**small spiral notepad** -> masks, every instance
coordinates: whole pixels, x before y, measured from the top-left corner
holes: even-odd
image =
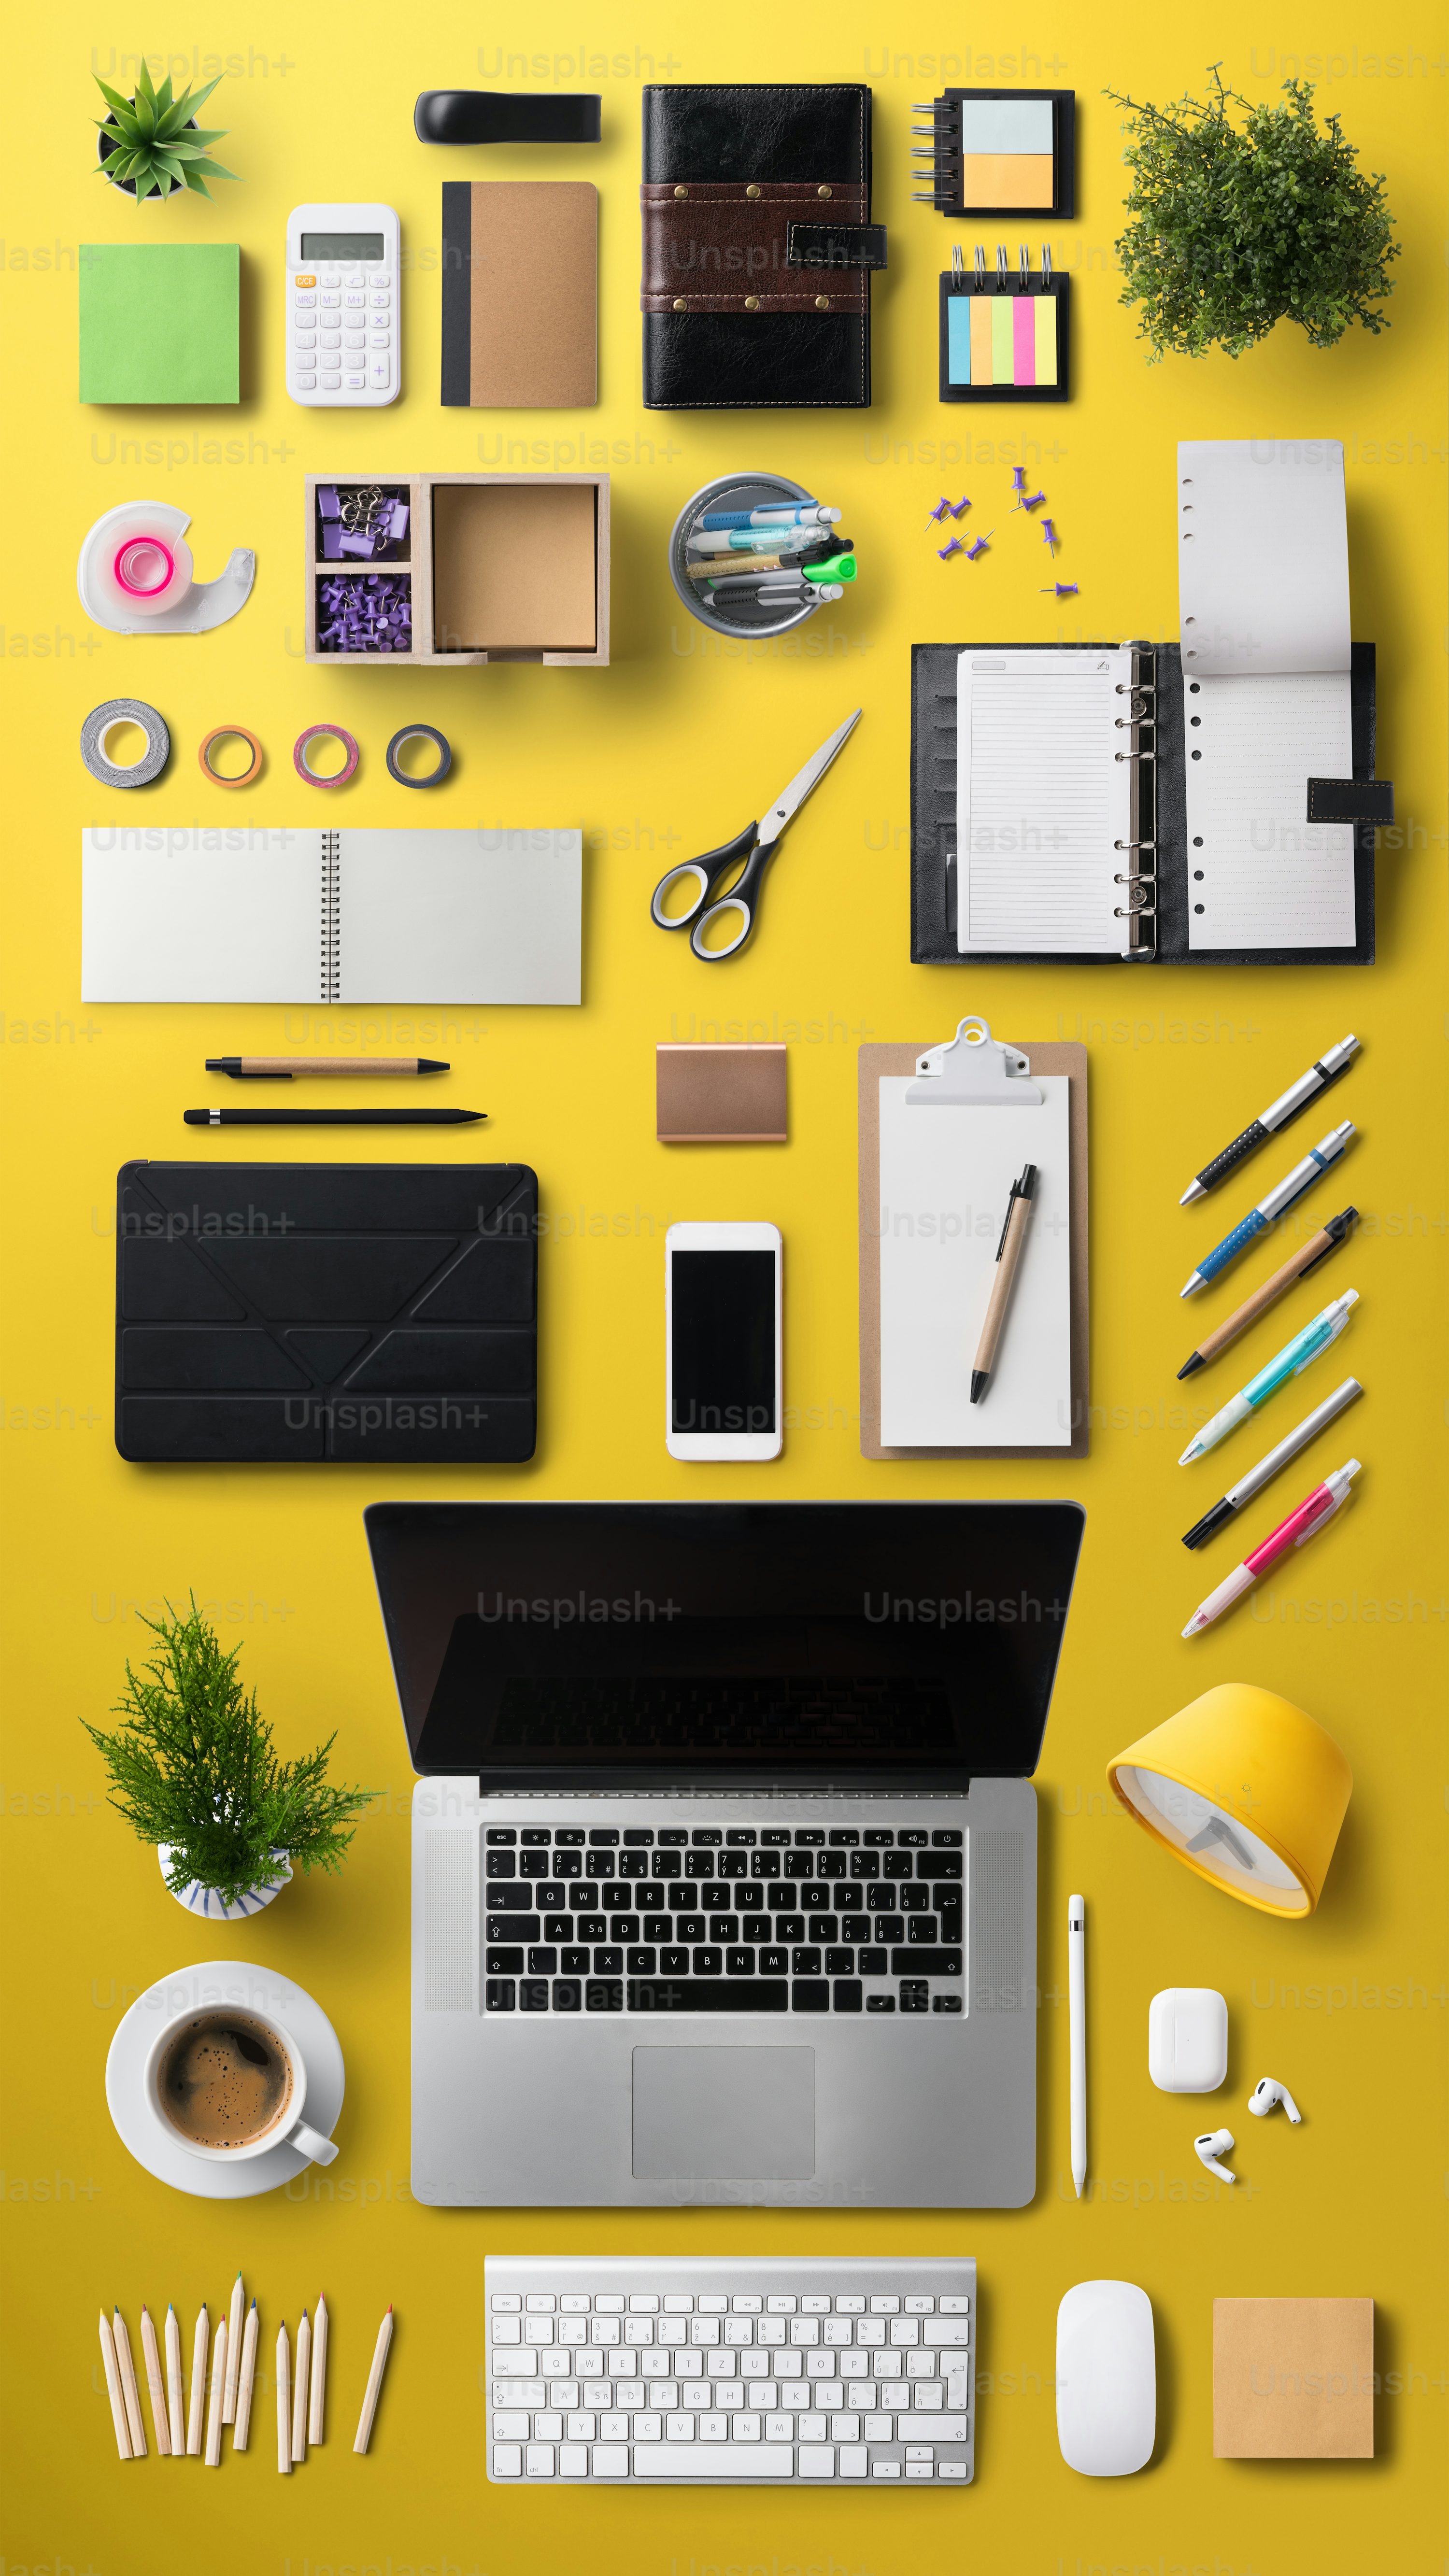
[[[998,244],[994,269],[988,270],[984,248],[976,247],[974,271],[968,272],[959,246],[953,249],[953,267],[940,278],[940,398],[944,403],[982,400],[1059,401],[1068,398],[1069,280],[1053,273],[1050,245],[1043,243],[1039,270],[1031,268],[1029,245],[1020,244],[1016,265],[1009,265],[1006,247]]]

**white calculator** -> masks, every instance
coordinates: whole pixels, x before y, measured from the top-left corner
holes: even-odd
[[[371,407],[393,403],[400,391],[400,224],[396,210],[381,204],[300,204],[289,216],[287,231],[287,390],[296,403],[324,407]]]

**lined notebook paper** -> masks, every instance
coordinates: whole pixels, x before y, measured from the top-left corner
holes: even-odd
[[[576,830],[135,830],[115,825],[83,833],[82,998],[89,1002],[330,1002],[398,1004],[578,1004],[581,999],[582,835]]]
[[[1132,653],[1124,647],[1100,653],[1032,651],[962,652],[957,661],[957,752],[958,950],[1043,953],[1126,952],[1125,922],[1116,916],[1124,892],[1114,881],[1130,864],[1117,845],[1131,839],[1131,763],[1115,757],[1125,738],[1116,721],[1129,708]]]
[[[1309,825],[1305,819],[1308,777],[1352,777],[1349,587],[1342,446],[1334,441],[1181,442],[1178,451],[1180,598],[1186,758],[1185,799],[1189,854],[1189,949],[1352,946],[1356,936],[1352,828]]]

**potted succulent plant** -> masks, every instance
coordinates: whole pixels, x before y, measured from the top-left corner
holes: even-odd
[[[375,1790],[329,1785],[324,1774],[334,1737],[297,1762],[279,1762],[254,1694],[244,1692],[237,1670],[241,1648],[224,1649],[192,1598],[189,1613],[145,1621],[160,1645],[139,1675],[127,1661],[125,1690],[114,1710],[124,1723],[110,1733],[85,1724],[111,1778],[110,1801],[157,1854],[167,1887],[188,1908],[216,1919],[241,1920],[269,1904],[298,1867],[336,1872]]]
[[[208,146],[224,138],[226,129],[200,130],[195,114],[217,85],[220,76],[199,90],[187,89],[177,98],[168,74],[157,89],[141,56],[133,96],[129,101],[95,74],[110,113],[99,121],[99,171],[112,186],[140,200],[153,195],[165,197],[182,188],[209,198],[206,179],[211,176],[237,176],[208,157]]]
[[[1281,104],[1253,103],[1225,89],[1214,65],[1215,92],[1205,102],[1187,96],[1161,109],[1108,92],[1130,115],[1124,159],[1132,174],[1126,229],[1115,244],[1125,276],[1121,302],[1140,306],[1139,326],[1153,362],[1167,352],[1199,357],[1216,346],[1236,359],[1285,319],[1300,325],[1313,347],[1330,347],[1356,322],[1375,334],[1388,323],[1378,304],[1393,291],[1387,267],[1399,255],[1381,176],[1365,174],[1336,114],[1317,125],[1311,84],[1286,80]],[[1245,110],[1241,126],[1233,122],[1233,108]]]

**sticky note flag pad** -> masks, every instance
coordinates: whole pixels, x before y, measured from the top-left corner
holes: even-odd
[[[239,400],[239,248],[233,244],[81,244],[79,256],[79,399],[84,403],[123,405],[235,405]]]
[[[1068,279],[1030,274],[1023,289],[1020,271],[1012,270],[1000,284],[995,276],[968,278],[964,271],[948,272],[941,277],[941,345],[939,398],[944,402],[979,400],[1062,400],[1067,398],[1067,343]]]
[[[964,207],[991,211],[1020,210],[1052,211],[1055,197],[1052,100],[1048,98],[970,99],[961,101],[961,199]]]

